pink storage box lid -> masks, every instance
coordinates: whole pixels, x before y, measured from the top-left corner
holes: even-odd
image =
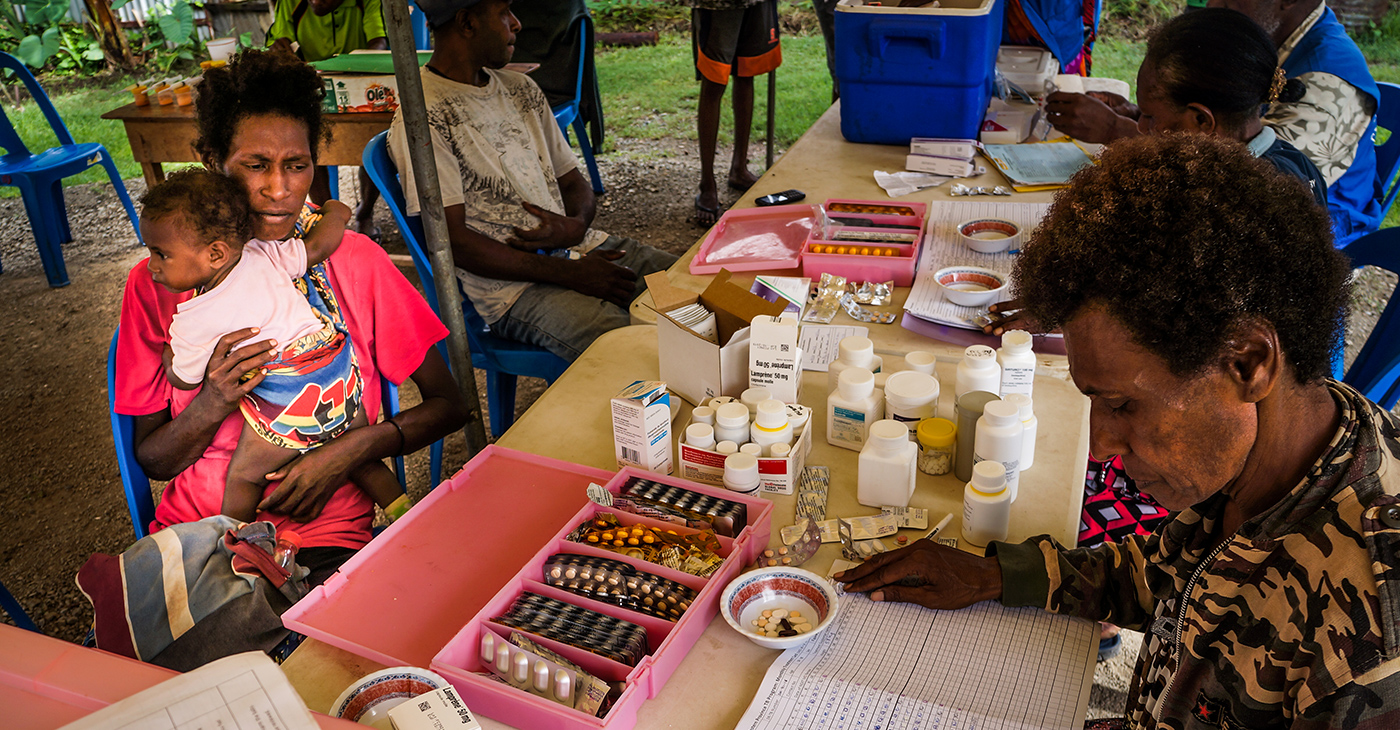
[[[802,248],[816,223],[815,206],[798,204],[727,211],[707,234],[696,255],[689,264],[689,272],[694,275],[706,275],[718,273],[722,267],[731,271],[782,270],[799,267]]]

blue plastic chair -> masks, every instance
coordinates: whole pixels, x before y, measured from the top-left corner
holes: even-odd
[[[488,404],[491,433],[498,437],[513,424],[517,376],[538,377],[552,384],[570,364],[543,348],[498,337],[492,334],[464,293],[462,303],[473,367],[486,371]],[[365,148],[363,164],[391,211],[409,249],[429,305],[441,316],[431,265],[422,242],[424,238],[420,217],[406,215],[405,200],[395,167],[387,152],[387,131],[375,136]]]
[[[109,414],[121,480],[136,538],[141,539],[149,534],[148,526],[154,518],[155,505],[151,490],[150,480],[137,460],[134,427],[136,417],[117,413],[115,409],[115,382],[118,333],[114,332],[110,345],[107,363],[107,381],[109,400]],[[399,411],[398,387],[381,377],[383,407],[391,416]],[[401,486],[407,485],[403,457],[394,457],[394,470]],[[436,486],[440,476],[441,452],[432,468],[432,486]]]
[[[27,614],[1,581],[0,584],[0,606],[11,618],[17,627],[38,633],[42,633],[35,623]]]
[[[1400,85],[1378,81],[1380,96],[1376,117],[1377,127],[1389,130],[1390,136],[1386,143],[1375,147],[1377,169],[1380,185],[1379,189],[1380,193],[1381,215],[1383,219],[1395,201],[1400,188],[1400,182],[1395,179],[1400,169]],[[1390,186],[1390,182],[1395,182],[1394,187]]]
[[[580,23],[580,51],[578,60],[575,93],[572,99],[552,108],[553,114],[567,141],[571,125],[578,139],[594,192],[600,194],[605,192],[599,173],[592,146],[587,133],[585,124],[580,115],[580,108],[587,55],[590,49],[589,39],[591,35],[592,23],[591,17],[583,16]]]
[[[140,235],[138,219],[127,190],[111,157],[103,145],[96,143],[77,144],[41,86],[23,64],[10,54],[0,52],[0,68],[8,69],[21,80],[48,122],[59,142],[58,146],[36,154],[29,151],[7,116],[0,117],[0,146],[6,153],[0,157],[0,186],[19,187],[49,285],[54,288],[70,284],[60,246],[73,240],[68,221],[61,181],[99,164],[105,168],[139,239]]]
[[[1393,295],[1378,319],[1370,335],[1343,379],[1371,400],[1387,409],[1392,408],[1400,397],[1400,296]],[[1393,227],[1368,234],[1356,240],[1342,251],[1351,258],[1354,267],[1375,266],[1400,274],[1400,227]]]

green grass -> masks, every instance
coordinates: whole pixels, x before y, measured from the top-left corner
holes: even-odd
[[[115,161],[123,179],[141,177],[140,167],[132,158],[129,144],[121,122],[100,119],[101,114],[129,101],[130,97],[123,89],[127,82],[122,80],[111,88],[92,87],[55,95],[52,100],[59,115],[64,121],[75,141],[80,143],[98,142],[104,145]],[[5,101],[5,112],[26,146],[34,153],[58,145],[57,139],[38,106],[27,98],[17,111],[9,101]],[[65,185],[108,180],[104,169],[97,165],[79,175],[64,180]],[[0,193],[7,197],[18,197],[16,188],[0,188]]]
[[[696,140],[695,116],[699,90],[689,36],[665,34],[656,46],[602,50],[597,57],[598,76],[610,138],[656,139],[665,137]],[[793,144],[830,105],[830,84],[822,38],[818,35],[788,36],[782,38],[783,65],[777,70],[777,98],[774,139],[782,146]],[[755,82],[755,124],[752,139],[759,140],[766,134],[767,84],[765,76]],[[722,116],[720,138],[722,143],[732,142],[733,122],[727,95]]]

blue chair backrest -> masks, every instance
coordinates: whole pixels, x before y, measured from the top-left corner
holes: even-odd
[[[406,211],[406,203],[396,168],[387,151],[387,131],[374,136],[366,147],[363,156],[363,167],[382,195],[405,239],[429,305],[441,317],[432,264],[423,245],[425,239],[420,216],[409,216]],[[486,352],[479,337],[489,329],[464,294],[462,300],[469,345],[474,354]],[[439,344],[446,359],[445,341]]]
[[[1345,377],[1345,381],[1362,392],[1366,397],[1388,409],[1394,406],[1400,396],[1400,296],[1393,294],[1378,319],[1374,328]],[[1374,232],[1356,240],[1344,250],[1356,267],[1375,266],[1400,274],[1400,226]]]
[[[1400,85],[1392,83],[1378,82],[1380,96],[1376,118],[1377,127],[1388,130],[1390,135],[1385,144],[1375,147],[1377,171],[1380,180],[1382,197],[1381,204],[1383,217],[1395,200],[1400,189],[1400,181],[1396,181],[1395,187],[1387,192],[1387,187],[1395,178],[1400,169]]]
[[[136,458],[134,434],[135,417],[118,414],[115,409],[115,376],[118,335],[114,332],[110,345],[107,363],[107,380],[109,399],[109,412],[121,479],[136,537],[141,538],[148,534],[148,526],[153,519],[155,506],[151,491],[150,480]]]
[[[10,69],[24,84],[30,95],[41,110],[57,138],[60,145],[72,145],[76,143],[46,93],[22,62],[8,53],[0,52],[0,69]],[[5,151],[5,157],[28,157],[32,154],[20,138],[7,115],[0,117],[0,145]]]

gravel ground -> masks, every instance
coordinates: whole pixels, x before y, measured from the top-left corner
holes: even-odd
[[[72,581],[79,566],[94,552],[118,553],[131,542],[132,534],[112,449],[104,373],[107,347],[116,324],[126,272],[145,256],[113,191],[107,185],[84,185],[67,189],[68,209],[75,242],[64,247],[72,285],[61,289],[47,288],[20,200],[0,199],[0,316],[9,324],[0,331],[0,358],[9,373],[0,383],[0,406],[11,418],[0,430],[0,472],[6,475],[0,497],[4,529],[0,531],[0,577],[48,634],[70,641],[81,639],[90,621],[90,609]],[[619,151],[598,158],[608,193],[600,199],[596,227],[677,253],[685,251],[703,231],[691,221],[693,192],[698,178],[698,162],[690,142],[622,140]],[[1120,713],[1142,635],[1125,632],[1124,649],[1116,659],[1098,666],[1089,717]],[[1393,274],[1366,269],[1358,278],[1349,333],[1367,332],[1397,284]],[[375,216],[390,253],[407,253],[383,204]],[[409,458],[410,485],[419,498],[426,487],[426,455]],[[521,379],[516,412],[523,412],[543,390],[542,381]],[[466,453],[460,434],[454,434],[447,442],[447,463],[461,463]],[[134,199],[145,191],[140,179],[126,182]],[[1348,337],[1348,362],[1364,339]],[[341,180],[344,192],[356,189],[347,171]],[[731,205],[738,195],[723,189],[724,204]],[[751,158],[760,161],[764,150],[756,144]],[[417,398],[409,386],[403,395],[409,404]]]

